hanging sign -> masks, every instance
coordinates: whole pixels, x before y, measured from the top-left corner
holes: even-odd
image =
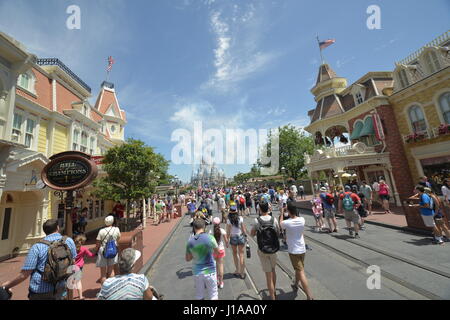
[[[375,114],[372,114],[372,118],[375,131],[376,137],[379,141],[383,141],[385,140],[385,136],[381,120],[378,114],[377,113],[373,113]]]
[[[52,189],[64,191],[79,189],[91,183],[96,178],[98,171],[97,166],[90,156],[81,152],[71,151],[69,152],[64,152],[51,157],[51,162],[45,166],[42,172],[42,179],[44,183]]]

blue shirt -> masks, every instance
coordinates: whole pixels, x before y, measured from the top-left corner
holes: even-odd
[[[45,244],[41,243],[36,243],[30,249],[24,264],[21,270],[38,270],[43,273],[46,265],[49,246]],[[30,279],[29,290],[34,293],[48,293],[53,292],[54,286],[47,282],[42,281],[42,277],[41,273],[37,272],[33,272]],[[73,258],[77,255],[75,243],[71,238],[67,238],[66,243],[71,251]],[[62,237],[62,235],[58,233],[54,233],[45,237],[43,240],[52,241],[60,240]],[[58,286],[59,287],[65,286],[65,282],[61,282]]]
[[[196,205],[194,203],[190,203],[186,206],[188,207],[188,211],[191,212],[195,212],[196,210]]]
[[[431,209],[432,203],[432,198],[428,195],[424,193],[424,194],[421,195],[420,200],[420,205],[422,206],[426,204],[430,205],[429,206],[429,208],[420,208],[420,211],[423,216],[432,216],[434,215],[434,211],[435,210]]]
[[[327,201],[327,197],[325,192],[324,194],[323,191],[320,195],[320,198],[322,202],[324,209],[330,209],[334,208],[334,205],[330,205]]]

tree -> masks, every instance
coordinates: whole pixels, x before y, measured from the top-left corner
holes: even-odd
[[[116,201],[125,199],[127,202],[127,217],[129,212],[129,205],[131,201],[138,200],[149,197],[154,191],[156,186],[171,179],[167,172],[169,163],[161,154],[157,154],[152,147],[146,146],[141,140],[128,139],[126,143],[112,148],[108,150],[103,160],[102,168],[108,175],[96,180],[94,183],[95,190],[93,194],[98,197],[105,200],[114,200]]]
[[[314,144],[313,139],[309,136],[307,136],[297,128],[291,125],[287,125],[278,128],[279,132],[279,166],[280,170],[279,173],[282,173],[291,178],[297,180],[306,174],[304,153],[312,154],[314,150]],[[267,150],[271,151],[270,139],[271,133],[269,133]],[[281,167],[286,169],[285,173],[281,172]],[[262,162],[258,161],[258,165]]]

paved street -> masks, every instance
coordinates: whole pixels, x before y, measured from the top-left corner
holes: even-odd
[[[432,245],[430,239],[424,236],[411,234],[400,231],[373,225],[366,225],[367,229],[360,232],[361,238],[356,240],[349,237],[343,219],[338,219],[340,230],[338,234],[317,233],[313,231],[314,220],[310,212],[305,210],[302,214],[307,222],[305,237],[310,249],[306,256],[306,272],[315,299],[359,299],[380,300],[403,299],[450,299],[450,245],[438,246]],[[182,222],[148,274],[150,283],[160,290],[170,300],[193,299],[194,291],[194,282],[192,277],[191,262],[184,262],[185,246],[191,229],[188,224],[189,218],[184,217]],[[252,251],[252,259],[246,259],[247,277],[244,281],[233,277],[234,266],[231,249],[227,249],[225,261],[225,288],[219,291],[219,299],[228,300],[266,299],[268,294],[265,278],[256,252],[257,248],[256,242],[252,239],[250,243]],[[302,300],[306,299],[302,291],[294,292],[291,286],[293,272],[287,251],[279,251],[278,256],[279,264],[277,270],[277,297],[281,300]],[[381,289],[369,290],[366,285],[368,277],[367,266],[376,265],[381,268]],[[249,230],[255,217],[254,211],[250,218],[245,218],[246,225]],[[275,205],[274,214],[278,218],[279,212]]]

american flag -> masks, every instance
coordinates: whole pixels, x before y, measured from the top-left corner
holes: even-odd
[[[321,50],[322,50],[335,43],[335,39],[330,39],[323,41],[319,42],[320,51]]]
[[[111,57],[113,56],[109,56],[108,61],[108,65],[107,70],[109,73],[112,69],[112,67],[115,62],[115,60]]]

